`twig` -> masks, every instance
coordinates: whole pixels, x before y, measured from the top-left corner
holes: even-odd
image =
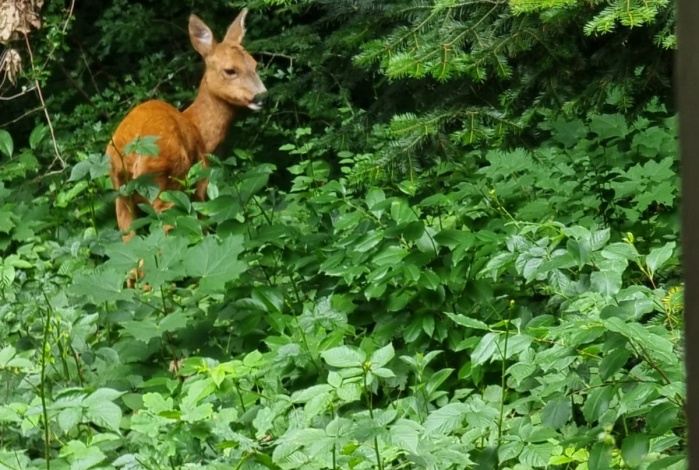
[[[8,97],[2,96],[0,96],[0,101],[9,101],[11,100],[19,97],[34,90],[36,86],[32,86],[32,87],[26,89],[14,95]]]
[[[41,106],[40,106],[26,112],[20,116],[13,119],[9,121],[2,123],[0,123],[0,128],[4,128],[38,111],[39,111],[43,110]]]
[[[34,71],[34,79],[36,90],[42,106],[50,132],[56,157],[48,168],[49,171],[53,168],[57,161],[59,160],[63,169],[67,166],[59,151],[54,129],[43,95],[34,63],[33,53],[28,38],[28,36],[25,32],[24,36],[28,51],[33,73]]]

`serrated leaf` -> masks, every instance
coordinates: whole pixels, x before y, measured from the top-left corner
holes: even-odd
[[[119,427],[122,416],[121,408],[113,402],[107,401],[100,401],[91,404],[86,410],[85,414],[88,419],[97,425],[108,429],[119,434]]]
[[[111,302],[119,300],[127,300],[133,297],[133,290],[124,288],[125,275],[111,270],[105,270],[105,271],[88,275],[80,275],[76,276],[68,291],[74,295],[83,296],[89,299],[94,303],[99,305],[105,302]]]
[[[218,292],[223,291],[226,283],[236,279],[247,270],[247,265],[238,259],[238,255],[243,251],[243,237],[239,235],[231,235],[219,244],[213,236],[207,236],[201,243],[190,248],[186,253],[183,264],[188,276],[200,278],[200,287],[203,292]]]
[[[432,433],[445,435],[451,433],[463,425],[464,420],[469,409],[464,403],[450,403],[430,413],[423,424],[427,433]]]
[[[133,152],[142,157],[157,157],[159,153],[160,148],[157,142],[160,138],[159,136],[141,136],[136,138],[123,147],[123,152],[127,155]]]

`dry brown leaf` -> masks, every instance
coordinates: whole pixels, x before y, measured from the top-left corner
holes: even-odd
[[[42,25],[41,23],[40,10],[45,0],[3,0],[0,4],[0,43],[5,44],[12,40],[18,39],[21,34],[28,34],[32,28],[40,29]]]

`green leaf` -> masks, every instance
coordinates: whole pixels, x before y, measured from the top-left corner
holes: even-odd
[[[127,155],[133,152],[140,156],[147,157],[157,157],[160,149],[157,141],[161,138],[158,136],[141,136],[136,138],[132,141],[123,147],[123,151],[125,155]]]
[[[385,346],[377,350],[373,353],[369,359],[371,366],[371,370],[383,367],[391,361],[395,355],[395,352],[392,344],[390,343]]]
[[[603,271],[596,271],[590,274],[590,283],[593,290],[600,293],[606,298],[610,298],[617,294],[621,290],[622,284],[622,277],[620,273],[609,270]]]
[[[606,385],[593,389],[588,395],[583,406],[583,414],[588,423],[592,424],[599,419],[608,410],[615,391],[615,386]]]
[[[382,231],[370,231],[362,236],[357,243],[353,247],[354,250],[360,253],[364,253],[372,249],[382,241],[384,237]]]
[[[123,195],[129,195],[136,192],[145,198],[151,203],[155,201],[160,192],[160,188],[154,179],[154,174],[149,173],[139,176],[139,177],[129,181],[125,186],[123,190]]]
[[[106,428],[114,432],[119,432],[119,428],[122,417],[121,408],[113,402],[103,401],[104,402],[95,403],[91,405],[85,410],[85,414],[88,419],[98,426]]]
[[[363,367],[366,357],[365,353],[361,350],[345,346],[341,346],[328,350],[322,351],[321,356],[329,366],[338,368],[359,367]]]
[[[7,368],[10,361],[16,354],[16,349],[12,346],[9,345],[0,350],[0,369]]]
[[[612,351],[604,356],[600,364],[599,370],[602,380],[608,380],[626,364],[631,355],[630,351],[620,348]]]
[[[0,287],[5,288],[9,287],[14,281],[16,277],[16,271],[14,266],[6,264],[0,264]]]
[[[207,236],[201,243],[190,248],[187,252],[184,259],[184,265],[187,275],[200,278],[200,286],[203,292],[219,292],[223,291],[226,283],[236,279],[247,270],[247,265],[236,258],[243,250],[243,237],[239,235],[233,235],[226,238],[219,244],[213,236]]]
[[[444,312],[445,315],[460,326],[481,330],[490,330],[487,324],[479,320],[471,318],[461,314],[456,314],[449,312]]]
[[[497,350],[499,336],[494,333],[486,333],[481,339],[471,355],[471,358],[474,365],[484,364],[486,362],[491,359]]]
[[[425,387],[428,395],[429,396],[436,391],[439,387],[452,373],[455,370],[451,368],[445,368],[447,369],[442,369],[436,372],[429,378],[428,382]]]
[[[85,297],[97,305],[107,302],[111,302],[119,300],[127,300],[133,297],[133,290],[124,288],[126,276],[127,275],[110,270],[105,270],[102,272],[86,275],[82,274],[75,277],[73,284],[69,288],[69,292],[75,295]]]
[[[675,242],[668,242],[662,247],[654,249],[646,256],[646,265],[650,273],[651,277],[654,276],[655,272],[667,262],[671,258],[675,248]]]
[[[636,433],[631,433],[624,438],[621,448],[621,453],[625,463],[632,468],[638,467],[644,460],[650,449],[650,436]]]
[[[542,424],[555,429],[561,429],[572,417],[572,406],[570,398],[563,396],[559,396],[549,400],[548,400],[541,413]]]
[[[378,266],[393,266],[397,265],[409,254],[407,250],[401,246],[395,245],[391,245],[386,247],[375,255],[371,260]]]
[[[608,470],[612,467],[611,463],[612,457],[612,445],[599,442],[593,446],[590,452],[588,463],[589,470]]]
[[[49,132],[49,127],[44,124],[38,124],[32,131],[29,138],[29,142],[31,150],[36,150],[41,142]]]
[[[468,406],[462,403],[450,403],[430,413],[423,424],[426,433],[431,434],[444,435],[452,433],[463,425],[466,415],[469,410]]]
[[[60,428],[63,432],[67,433],[76,428],[81,422],[83,418],[83,412],[82,408],[78,407],[72,407],[61,410],[58,414],[57,420]]]
[[[8,158],[11,158],[13,154],[13,141],[10,133],[0,128],[0,152]]]

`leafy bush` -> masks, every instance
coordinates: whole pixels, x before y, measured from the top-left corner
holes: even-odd
[[[667,85],[674,10],[668,2],[455,2],[259,0],[249,18],[250,49],[258,51],[273,105],[266,114],[241,117],[232,132],[235,143],[212,158],[208,201],[195,203],[188,198],[203,169],[194,166],[183,190],[163,194],[175,207],[162,215],[145,206],[137,237],[125,245],[114,227],[113,200],[103,150],[111,128],[129,105],[155,95],[182,104],[198,76],[182,45],[170,40],[187,12],[179,2],[117,2],[76,6],[74,29],[62,35],[62,17],[47,16],[47,42],[74,48],[37,45],[37,58],[55,54],[43,78],[54,132],[44,123],[21,123],[0,131],[0,347],[0,468],[477,468],[680,469],[685,463],[682,289],[678,256],[677,127]],[[222,24],[231,16],[227,4],[192,2]],[[53,136],[71,171],[46,173],[55,156]],[[59,58],[71,72],[72,86],[58,91]],[[144,276],[133,290],[123,286],[141,259]],[[125,190],[157,197],[149,183],[137,181]],[[153,144],[146,138],[133,144],[147,150]],[[130,28],[136,18],[152,28]],[[55,2],[46,13],[60,14]]]

